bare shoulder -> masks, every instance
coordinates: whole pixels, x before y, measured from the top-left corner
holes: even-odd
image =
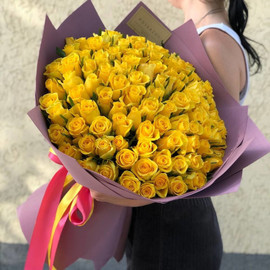
[[[212,53],[214,53],[221,56],[225,56],[230,59],[235,59],[235,57],[242,57],[242,52],[239,46],[233,38],[226,33],[218,29],[212,28],[205,30],[201,35],[201,39],[206,49]]]
[[[245,84],[245,62],[243,54],[241,49],[235,40],[230,36],[224,32],[218,29],[208,29],[201,34],[201,39],[207,53],[213,65],[221,79],[225,87],[232,96],[237,100],[239,100],[239,94]]]

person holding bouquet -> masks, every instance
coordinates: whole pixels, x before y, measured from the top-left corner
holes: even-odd
[[[166,204],[154,204],[146,205],[145,201],[118,199],[91,190],[93,198],[98,201],[133,207],[133,214],[128,243],[126,251],[129,270],[146,270],[157,269],[168,270],[185,269],[189,270],[198,269],[219,269],[223,252],[221,235],[215,211],[210,198],[177,200]],[[249,82],[249,69],[248,58],[251,67],[255,65],[257,73],[261,68],[261,62],[257,53],[244,36],[244,32],[248,17],[248,10],[246,4],[243,0],[230,0],[228,9],[225,9],[225,0],[169,0],[173,6],[184,11],[185,21],[193,20],[206,51],[214,67],[225,87],[234,99],[242,103],[247,93]]]

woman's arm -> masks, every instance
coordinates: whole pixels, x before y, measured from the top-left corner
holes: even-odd
[[[244,87],[246,80],[246,71],[245,60],[241,49],[237,43],[230,36],[223,32],[217,29],[208,29],[201,34],[201,39],[207,53],[215,69],[224,85],[227,90],[235,100],[239,101],[239,96],[240,92]]]

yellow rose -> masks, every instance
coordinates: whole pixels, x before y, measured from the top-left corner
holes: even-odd
[[[189,166],[190,161],[183,156],[182,155],[179,155],[175,156],[172,160],[173,165],[172,168],[172,172],[178,174],[185,174]]]
[[[101,81],[103,84],[107,85],[108,83],[109,77],[112,71],[112,66],[110,64],[106,63],[99,65],[98,73],[98,77]]]
[[[56,93],[49,93],[44,95],[39,98],[40,108],[43,110],[45,110],[50,107],[50,106],[58,101],[59,101],[58,98],[58,94]]]
[[[118,46],[120,50],[121,51],[125,51],[126,48],[127,50],[128,46],[129,48],[130,42],[128,39],[124,38],[120,38],[118,41]]]
[[[212,154],[212,152],[210,148],[211,147],[208,140],[204,139],[201,139],[200,141],[200,145],[197,151],[198,154],[202,156],[204,156]]]
[[[186,85],[184,81],[177,76],[177,78],[173,86],[175,90],[179,92],[183,91]]]
[[[81,116],[80,111],[80,106],[81,108],[80,103],[78,103],[76,104],[69,109],[69,111],[71,114],[71,115],[75,117],[76,116]]]
[[[103,115],[107,115],[111,109],[112,108],[113,98],[112,100],[113,93],[112,89],[110,87],[106,87],[102,86],[96,89],[96,92],[98,96],[98,104],[101,111]]]
[[[60,70],[62,74],[63,74],[74,71],[77,76],[81,77],[82,74],[80,64],[80,57],[76,52],[72,52],[67,56],[63,58],[62,57]]]
[[[208,158],[204,161],[206,162],[210,162],[211,167],[210,171],[212,171],[217,168],[221,166],[223,163],[222,158],[218,157],[211,157],[209,158]]]
[[[99,164],[96,170],[98,173],[114,181],[117,179],[119,172],[118,168],[113,161],[109,160],[108,161],[104,161],[100,166]]]
[[[122,62],[126,62],[131,68],[136,67],[139,65],[141,58],[136,56],[132,54],[128,55],[123,55],[122,60]]]
[[[192,120],[191,122],[190,120],[189,126],[190,128],[189,133],[191,134],[195,134],[202,135],[203,133],[203,126],[197,121]]]
[[[218,129],[218,131],[220,134],[222,138],[226,138],[227,132],[224,121],[220,119],[220,120],[217,121],[216,125]]]
[[[54,60],[52,63],[48,64],[45,68],[46,71],[45,71],[44,75],[50,78],[62,79],[62,75],[60,71],[61,65],[61,58],[57,58],[59,59]]]
[[[52,124],[49,126],[48,133],[49,137],[52,143],[54,143],[58,145],[62,144],[64,142],[69,142],[70,144],[71,140],[70,135],[66,129],[58,124]]]
[[[169,101],[170,100],[174,102],[177,108],[177,110],[176,114],[177,114],[182,111],[185,110],[187,111],[188,110],[191,108],[191,101],[189,97],[183,92],[174,92],[170,97]]]
[[[180,131],[184,133],[188,133],[190,128],[189,125],[189,118],[187,114],[183,114],[178,116],[173,117],[170,119],[172,127],[172,129],[180,130]]]
[[[90,49],[87,41],[85,37],[82,37],[77,39],[76,38],[75,43],[79,44],[79,49],[82,50],[88,50],[89,52],[89,48]]]
[[[212,131],[211,128],[211,124],[210,120],[206,120],[203,124],[202,127],[203,125],[203,133],[200,137],[204,139],[209,139],[211,136]]]
[[[127,118],[123,113],[117,113],[112,116],[113,123],[113,130],[114,130],[116,135],[120,135],[124,137],[126,137],[130,131],[133,125],[133,121],[132,120]]]
[[[56,93],[58,94],[58,98],[62,100],[62,98],[63,100],[66,94],[65,91],[62,86],[58,83],[57,79],[53,78],[48,78],[45,82],[45,87],[52,93]]]
[[[135,85],[139,85],[140,84],[144,85],[150,81],[150,80],[149,76],[145,74],[141,71],[133,71],[129,74],[128,78],[131,83],[131,84]]]
[[[53,103],[51,106],[46,109],[47,114],[48,112],[48,117],[51,121],[52,123],[62,125],[60,126],[65,126],[69,118],[73,117],[72,116],[68,109],[63,108],[62,103],[58,101],[58,102]]]
[[[166,84],[169,78],[170,77],[163,75],[165,74],[158,74],[155,79],[154,83],[157,88],[160,88],[165,89]]]
[[[132,191],[133,192],[138,194],[140,190],[140,186],[141,184],[139,180],[138,180],[132,172],[128,171],[124,171],[120,177],[119,179],[119,183],[126,188]]]
[[[189,115],[190,120],[199,121],[202,125],[206,120],[210,119],[209,118],[208,114],[203,107],[199,106],[200,107],[197,107],[192,111],[188,113]]]
[[[160,101],[161,101],[164,95],[165,91],[161,88],[157,88],[153,85],[151,83],[151,85],[147,87],[147,92],[145,96],[146,97],[153,97],[159,100]]]
[[[87,124],[91,124],[100,114],[98,107],[95,101],[91,100],[83,100],[81,101],[80,112],[81,116],[84,118]]]
[[[107,51],[101,50],[97,50],[99,51],[95,52],[93,56],[98,66],[100,66],[100,65],[109,63],[109,55]]]
[[[155,152],[154,159],[153,157],[154,162],[158,165],[159,170],[162,172],[168,173],[171,172],[172,168],[171,152],[167,149],[162,149],[164,150]]]
[[[187,96],[189,97],[192,102],[197,104],[200,103],[201,98],[202,94],[202,83],[201,81],[199,82],[195,80],[195,81],[191,82],[193,83],[188,84],[184,91]]]
[[[68,120],[67,127],[68,130],[71,135],[76,138],[77,137],[86,133],[87,133],[88,129],[88,127],[85,122],[84,118],[80,117],[73,117]]]
[[[104,137],[96,139],[95,144],[95,153],[101,157],[99,158],[106,159],[111,159],[114,155],[116,151],[116,149],[115,145],[112,144],[113,137],[105,136]]]
[[[109,135],[112,129],[112,124],[110,120],[104,116],[97,116],[92,122],[90,126],[89,131],[91,133],[97,137],[101,137],[104,135]]]
[[[169,183],[169,179],[166,173],[160,173],[160,172],[153,176],[152,181],[155,187],[156,193],[159,197],[164,198],[167,196]]]
[[[199,172],[194,172],[186,176],[185,181],[185,182],[190,190],[196,190],[202,187],[206,184],[206,177],[203,173]]]
[[[84,84],[80,84],[75,86],[69,90],[69,95],[68,93],[67,100],[70,104],[71,103],[70,101],[72,100],[74,104],[79,103],[80,103],[82,99],[88,99],[90,98],[87,92],[86,92]]]
[[[114,90],[122,90],[129,86],[129,82],[126,76],[122,74],[113,74],[115,73],[111,74],[110,79],[109,77],[110,87]],[[118,98],[115,99],[119,99],[119,96]]]
[[[152,141],[157,140],[160,138],[160,134],[158,129],[156,129],[154,125],[148,120],[145,121],[141,123],[136,131],[136,136],[138,140],[146,138]]]
[[[146,183],[141,184],[140,189],[140,195],[146,198],[152,199],[151,198],[155,197],[156,193],[155,188],[155,186],[151,183],[146,182]]]
[[[150,60],[149,63],[150,64],[155,64],[154,74],[160,73],[164,72],[167,68],[167,66],[162,63],[164,62],[156,60],[154,61]]]
[[[88,75],[85,81],[85,89],[91,99],[93,95],[93,91],[94,93],[96,89],[100,84],[100,81],[97,76],[96,74],[92,73]]]
[[[63,75],[64,79],[62,85],[62,86],[67,93],[69,93],[69,90],[75,86],[84,83],[81,77],[77,76],[75,72],[68,72],[64,74]]]
[[[211,164],[209,160],[205,160],[204,163],[204,164],[201,170],[205,175],[210,172],[211,168]]]
[[[153,161],[149,158],[140,158],[132,167],[132,171],[138,178],[139,179],[144,182],[145,181],[150,180],[155,173],[156,173],[158,169],[158,165]]]
[[[88,45],[90,50],[92,50],[96,51],[102,48],[103,46],[103,40],[101,36],[95,36],[93,37],[89,37],[87,40]]]
[[[197,135],[193,135],[195,136],[187,136],[188,141],[187,150],[188,153],[192,152],[196,152],[198,148],[199,150],[200,146],[200,137]]]
[[[161,112],[159,113],[161,114],[168,117],[169,119],[171,115],[171,114],[176,112],[177,111],[177,107],[173,101],[169,100],[165,101],[164,104],[163,102],[164,106]]]
[[[117,165],[123,169],[130,169],[138,159],[138,153],[137,153],[136,149],[131,150],[129,149],[121,149],[116,155],[116,161]]]
[[[137,142],[136,148],[141,158],[142,157],[151,157],[156,150],[157,148],[157,146],[148,139],[147,138],[143,138]]]
[[[153,80],[155,68],[156,66],[156,64],[144,63],[143,63],[139,65],[138,70],[143,72],[145,74],[149,76],[151,82]]]
[[[112,116],[117,113],[124,113],[122,114],[127,115],[127,110],[126,105],[120,102],[113,102],[113,104],[108,116],[109,116],[110,119],[112,119]]]
[[[128,40],[132,45],[136,43],[136,42],[140,42],[144,43],[146,42],[145,37],[139,36],[128,36],[127,38]]]
[[[89,157],[83,160],[78,160],[78,162],[84,169],[93,170],[91,171],[96,171],[97,165],[96,161],[92,159],[94,158],[93,157]]]
[[[79,142],[78,140],[78,145],[82,154],[87,155],[94,154],[95,152],[95,140],[96,140],[94,136],[89,134],[86,134],[82,136],[84,137],[80,137]]]
[[[145,95],[146,91],[145,87],[141,85],[131,85],[125,89],[123,93],[123,97],[120,98],[120,102],[121,100],[127,105],[129,105],[138,106],[141,100],[143,95]]]
[[[167,149],[171,151],[172,152],[177,151],[183,145],[186,138],[185,134],[178,130],[171,130],[167,132],[166,132],[162,138],[157,141],[158,149],[160,150]]]
[[[68,55],[76,51],[78,52],[79,47],[79,43],[75,43],[75,42],[72,44],[66,44],[63,49],[63,51],[64,51],[66,55]]]
[[[141,113],[138,109],[137,107],[131,107],[130,111],[127,117],[129,119],[133,121],[133,126],[135,130],[138,129],[139,126],[141,122]]]
[[[117,59],[120,60],[121,58],[121,52],[119,47],[109,47],[107,50],[107,51],[109,54],[110,61],[111,60]]]
[[[193,169],[194,170],[200,170],[203,166],[204,163],[200,155],[195,154],[197,153],[192,153],[187,155],[186,156],[186,157],[189,161],[189,168]]]
[[[174,177],[169,177],[169,192],[171,195],[175,195],[178,196],[182,195],[187,192],[188,188],[187,184],[184,182],[181,176],[178,176]]]
[[[163,115],[159,115],[161,114],[157,115],[154,119],[154,124],[155,128],[159,130],[160,134],[161,135],[162,135],[167,131],[171,129],[171,123],[169,118]]]
[[[90,58],[89,59],[85,59],[85,57],[83,61],[82,71],[85,79],[91,74],[96,71],[97,67],[97,65],[95,60]]]
[[[63,142],[59,147],[59,151],[60,151],[69,156],[77,160],[81,159],[81,153],[78,148],[73,145],[72,145],[69,143]]]
[[[120,135],[116,135],[118,136],[115,136],[113,140],[113,144],[115,145],[117,151],[119,151],[123,149],[125,149],[129,147],[128,141],[123,138],[124,137]]]
[[[152,121],[153,121],[154,117],[163,109],[164,105],[165,104],[160,103],[157,98],[152,97],[148,97],[150,98],[144,98],[141,102],[140,107],[139,105],[139,109],[141,112],[142,116],[146,116],[146,119]]]

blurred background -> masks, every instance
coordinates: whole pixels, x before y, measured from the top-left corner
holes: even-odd
[[[36,65],[45,17],[47,13],[57,29],[63,20],[82,4],[85,0],[0,0],[0,7],[0,98],[0,213],[0,269],[22,269],[27,251],[28,246],[20,228],[16,213],[17,206],[23,203],[32,192],[43,184],[48,182],[59,167],[51,162],[47,157],[48,151],[48,145],[29,118],[26,113],[35,106],[34,101]],[[240,190],[236,193],[213,198],[219,220],[222,233],[225,254],[222,269],[254,269],[259,270],[270,269],[270,208],[270,154],[245,169]],[[270,46],[270,2],[261,0],[252,1],[248,0],[249,10],[249,21],[245,35],[263,44],[264,46],[255,45],[262,59],[263,69],[261,73],[251,77],[250,91],[245,103],[249,108],[249,115],[270,141],[270,99],[269,54],[267,50]],[[92,0],[107,29],[114,29],[135,6],[140,0]],[[183,15],[181,11],[174,8],[165,0],[143,0],[145,4],[171,29],[178,27],[183,21]],[[68,269],[93,269],[92,263],[81,260]],[[125,269],[125,260],[121,261],[120,265],[111,260],[104,269]]]

